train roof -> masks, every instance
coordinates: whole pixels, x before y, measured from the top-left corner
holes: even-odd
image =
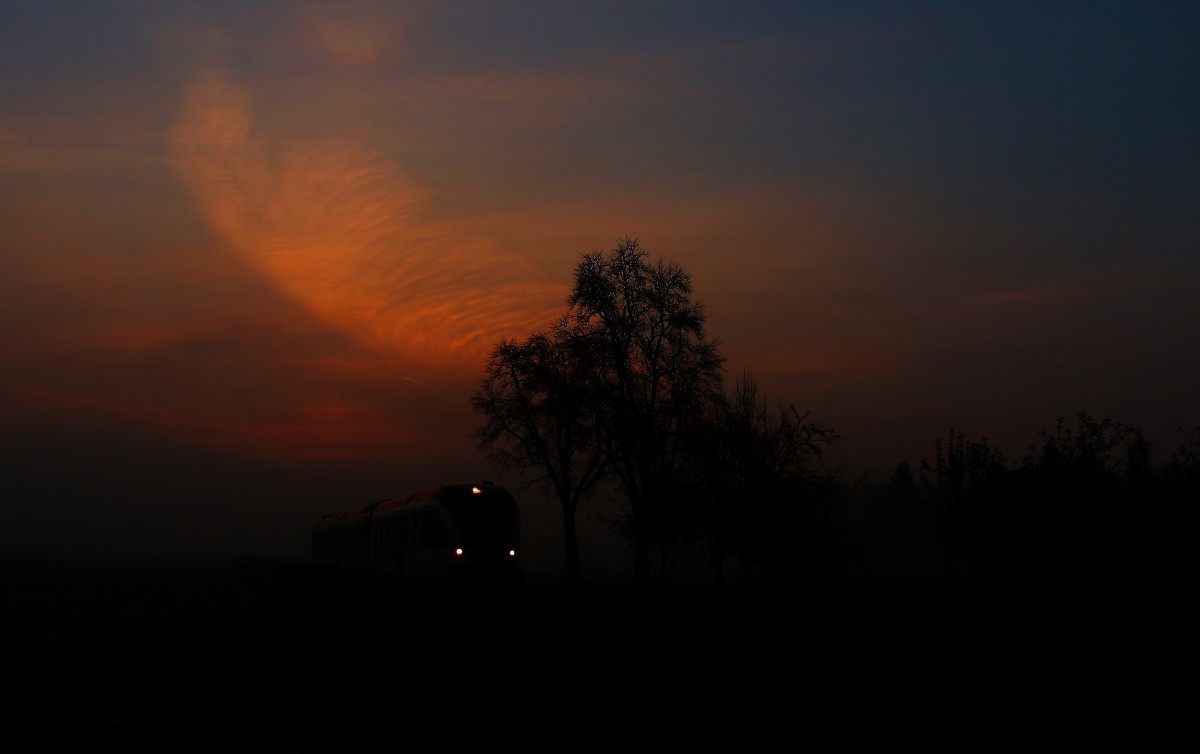
[[[506,488],[495,485],[489,481],[474,483],[445,483],[432,486],[405,496],[383,499],[357,509],[322,516],[315,524],[313,528],[320,528],[372,516],[374,514],[436,499],[446,503],[450,503],[465,496],[469,496],[472,489],[479,489],[494,497],[498,492],[501,496],[513,499],[510,492]]]
[[[359,518],[364,514],[365,509],[357,509],[350,511],[345,511],[337,513],[331,513],[321,516],[314,525],[314,528],[330,526]]]
[[[490,482],[479,483],[462,483],[440,484],[415,492],[408,496],[389,499],[381,502],[373,511],[378,513],[435,499],[447,504],[470,496],[474,490],[479,490],[491,497],[497,496],[512,497],[506,488],[497,486]]]

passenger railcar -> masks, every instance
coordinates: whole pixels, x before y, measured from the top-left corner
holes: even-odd
[[[516,498],[505,488],[484,482],[476,484],[442,484],[402,497],[380,500],[357,510],[325,515],[314,524],[311,534],[311,556],[314,564],[346,570],[365,571],[407,580],[458,579],[477,577],[520,580],[520,514]]]

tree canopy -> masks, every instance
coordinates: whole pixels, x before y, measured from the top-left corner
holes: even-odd
[[[565,316],[548,332],[532,334],[525,342],[507,341],[496,345],[471,404],[484,420],[475,435],[497,464],[537,473],[537,479],[554,490],[563,508],[569,576],[578,580],[578,552],[574,530],[577,504],[603,475],[612,475],[626,495],[628,519],[622,522],[634,540],[636,582],[648,587],[650,543],[667,535],[660,516],[678,476],[687,431],[702,416],[705,403],[721,393],[723,361],[716,342],[705,338],[703,305],[693,300],[691,277],[678,265],[652,260],[635,239],[622,239],[611,251],[586,253],[577,266]]]
[[[500,466],[535,473],[533,480],[552,490],[562,509],[568,581],[574,583],[582,579],[576,524],[578,506],[604,474],[605,457],[597,446],[591,409],[585,396],[586,380],[582,374],[591,370],[591,357],[578,341],[565,337],[560,328],[548,333],[535,333],[523,342],[505,341],[494,347],[486,367],[484,379],[472,398],[472,406],[485,420],[474,433],[481,446],[490,449],[490,458]]]
[[[597,438],[628,501],[628,528],[634,542],[634,574],[640,591],[650,587],[650,549],[653,542],[667,536],[667,518],[661,515],[672,497],[682,463],[687,433],[700,422],[705,404],[721,394],[723,362],[717,342],[706,339],[704,306],[693,299],[692,277],[679,266],[659,259],[653,262],[635,239],[622,239],[611,251],[586,253],[576,269],[565,330],[594,356],[595,371],[587,375]]]
[[[704,305],[694,299],[691,276],[679,265],[650,257],[637,240],[625,238],[608,251],[584,253],[576,268],[565,315],[550,328],[521,341],[507,340],[494,347],[471,404],[483,420],[475,437],[499,466],[518,469],[554,492],[562,508],[568,582],[581,580],[576,524],[578,506],[602,479],[610,479],[621,494],[618,513],[608,521],[633,542],[635,587],[644,594],[675,565],[701,552],[720,586],[726,556],[741,562],[745,585],[754,566],[783,558],[819,566],[818,552],[838,506],[838,479],[820,464],[821,453],[837,436],[788,404],[771,413],[748,371],[727,395],[719,342],[706,337]]]

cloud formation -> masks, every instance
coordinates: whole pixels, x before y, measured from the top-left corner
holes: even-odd
[[[434,367],[477,367],[493,344],[507,337],[521,337],[550,323],[562,311],[566,286],[545,281],[528,261],[502,251],[485,239],[469,238],[421,220],[429,198],[423,189],[407,179],[395,163],[351,140],[275,144],[254,129],[254,109],[250,95],[223,74],[211,73],[198,77],[185,91],[179,116],[168,138],[173,162],[208,223],[259,273],[318,317],[362,345]]]

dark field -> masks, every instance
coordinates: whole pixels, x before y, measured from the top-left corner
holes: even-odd
[[[968,750],[982,744],[1150,746],[1197,741],[1195,624],[1183,621],[1151,631],[1130,628],[964,632],[952,620],[885,591],[852,593],[806,617],[785,590],[745,611],[694,596],[640,601],[619,580],[569,593],[561,583],[530,578],[514,593],[446,593],[322,576],[299,564],[243,563],[224,566],[98,567],[8,565],[3,572],[6,627],[3,749],[8,752],[116,750],[130,752],[484,751],[513,752],[619,751],[656,745],[674,751],[805,745],[914,745],[941,750]]]

